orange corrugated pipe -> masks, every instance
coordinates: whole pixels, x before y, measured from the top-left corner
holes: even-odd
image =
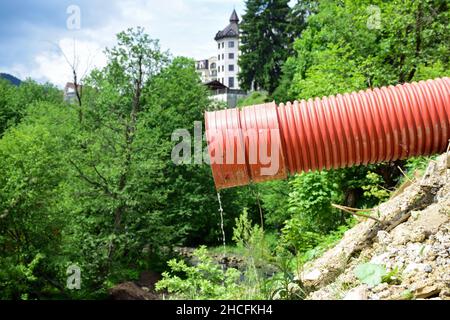
[[[212,170],[216,187],[220,189],[269,180],[286,178],[288,174],[334,168],[341,168],[385,162],[421,155],[428,155],[445,152],[450,138],[450,79],[446,77],[437,79],[372,89],[355,93],[298,101],[277,106],[275,102],[238,109],[230,109],[205,113],[206,133]]]

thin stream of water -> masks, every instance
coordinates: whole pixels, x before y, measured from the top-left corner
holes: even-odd
[[[220,224],[222,235],[223,244],[224,254],[225,256],[226,250],[226,239],[224,227],[224,211],[222,205],[221,199],[220,192],[217,192],[217,194],[219,205],[219,209],[220,217],[221,219]]]

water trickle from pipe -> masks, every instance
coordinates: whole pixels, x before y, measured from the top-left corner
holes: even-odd
[[[224,251],[224,255],[225,257],[226,249],[226,239],[224,227],[224,211],[222,205],[221,199],[220,192],[217,192],[217,194],[219,205],[219,210],[221,221],[220,219],[220,224],[222,235],[223,247]]]

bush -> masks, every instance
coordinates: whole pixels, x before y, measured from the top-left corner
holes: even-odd
[[[265,103],[270,101],[270,99],[267,93],[258,91],[256,92],[251,93],[251,95],[238,101],[238,107],[242,107],[256,105]]]
[[[297,226],[300,227],[303,232],[307,231],[325,233],[334,229],[342,222],[341,217],[341,213],[331,207],[331,203],[340,203],[342,200],[342,195],[340,187],[334,179],[331,172],[325,172],[304,173],[296,176],[291,182],[292,191],[289,195],[289,211],[296,219]]]
[[[170,268],[170,272],[163,272],[163,278],[156,285],[156,290],[160,291],[167,290],[171,298],[177,299],[200,300],[227,299],[238,299],[240,290],[238,283],[240,277],[240,273],[237,269],[230,268],[225,271],[209,256],[206,247],[203,246],[194,251],[193,257],[198,260],[195,266],[188,266],[185,261],[170,260],[168,264]]]

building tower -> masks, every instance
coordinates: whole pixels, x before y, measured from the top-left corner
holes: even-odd
[[[234,9],[230,19],[230,24],[224,29],[216,34],[215,39],[218,48],[217,65],[217,80],[230,89],[239,89],[238,77],[239,69],[238,65],[239,47],[239,17]]]

